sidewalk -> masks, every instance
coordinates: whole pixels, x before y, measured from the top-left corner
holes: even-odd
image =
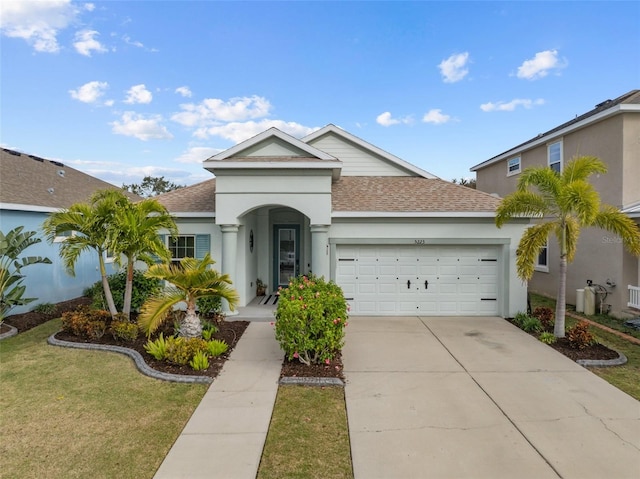
[[[274,337],[273,327],[267,322],[251,322],[226,363],[221,373],[212,384],[157,472],[153,479],[196,479],[201,478],[216,479],[255,479],[259,465],[277,392],[279,376],[284,355]]]

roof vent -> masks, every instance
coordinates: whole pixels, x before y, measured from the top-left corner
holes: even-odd
[[[37,161],[42,162],[45,160],[41,158],[33,155],[27,155],[31,158]]]
[[[59,167],[63,167],[64,165],[63,163],[51,160],[50,161],[51,163]]]
[[[18,152],[13,150],[7,149],[2,149],[6,152],[12,155],[17,156],[21,156],[21,153]]]
[[[54,192],[54,188],[51,187],[47,189],[47,190],[49,194],[53,194]]]
[[[611,98],[606,100],[596,105],[595,108],[599,108],[608,104],[612,102]]]
[[[57,171],[58,176],[59,176],[63,178],[64,178],[65,175],[65,171],[61,169]]]

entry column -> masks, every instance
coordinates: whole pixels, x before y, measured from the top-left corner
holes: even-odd
[[[325,280],[330,281],[330,260],[328,248],[328,235],[329,225],[310,225],[311,237],[311,244],[312,248],[311,255],[312,262],[311,266],[311,270],[316,276],[320,277],[324,276]]]
[[[235,283],[236,279],[236,268],[237,242],[239,227],[240,226],[235,224],[231,225],[227,224],[228,225],[220,225],[222,236],[222,262],[221,269],[223,274],[228,274],[233,282]],[[230,310],[228,302],[224,299],[222,299],[222,313],[227,316],[237,315],[238,313],[237,309],[233,312]]]

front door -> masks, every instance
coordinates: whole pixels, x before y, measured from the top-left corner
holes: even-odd
[[[298,225],[274,225],[274,284],[277,286],[287,287],[290,280],[299,274],[300,252],[299,238],[300,234],[300,229]]]

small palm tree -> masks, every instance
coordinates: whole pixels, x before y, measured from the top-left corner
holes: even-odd
[[[102,284],[110,314],[114,317],[117,313],[109,285],[105,262],[105,254],[108,248],[107,244],[110,227],[117,212],[130,201],[119,190],[99,190],[94,193],[88,203],[76,203],[66,209],[50,214],[43,224],[42,228],[49,243],[53,243],[56,237],[63,235],[67,235],[64,242],[62,242],[59,253],[63,261],[68,274],[75,277],[75,265],[81,254],[89,250],[93,250],[97,253]]]
[[[561,174],[547,167],[528,168],[521,174],[516,191],[506,196],[498,208],[495,223],[499,228],[512,217],[521,216],[529,216],[539,218],[540,222],[528,228],[523,235],[519,244],[516,263],[518,274],[522,280],[528,281],[534,273],[534,266],[540,250],[546,243],[549,236],[553,234],[557,237],[560,253],[560,264],[554,333],[556,337],[565,337],[566,289],[567,266],[574,258],[581,228],[594,226],[612,232],[621,238],[626,248],[634,255],[640,256],[640,230],[633,220],[613,206],[601,204],[599,194],[587,180],[594,173],[602,174],[606,172],[606,165],[596,157],[583,156],[575,158],[566,164]]]
[[[230,286],[232,282],[228,274],[222,274],[209,267],[215,263],[208,254],[201,260],[190,258],[183,258],[179,264],[156,264],[151,266],[145,275],[149,277],[167,281],[170,285],[158,295],[148,299],[142,307],[138,320],[140,327],[150,336],[167,318],[174,306],[182,302],[186,302],[186,314],[181,325],[180,334],[185,337],[200,337],[202,333],[202,327],[200,319],[196,313],[196,303],[198,298],[210,296],[219,296],[227,300],[232,311],[239,300],[238,292]]]
[[[107,244],[115,256],[114,260],[118,265],[122,265],[122,257],[126,258],[127,277],[125,285],[125,293],[122,311],[128,319],[130,316],[133,281],[135,263],[140,260],[151,266],[159,258],[168,261],[172,257],[158,233],[162,229],[167,229],[172,236],[177,234],[177,228],[173,219],[165,207],[155,199],[145,199],[135,203],[127,201],[115,214],[108,230]],[[126,198],[122,192],[117,193]]]

